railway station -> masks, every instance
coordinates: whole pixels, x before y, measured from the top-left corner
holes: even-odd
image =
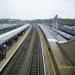
[[[0,75],[75,75],[75,0],[0,0]]]
[[[31,24],[32,23],[28,23],[23,25],[17,28],[4,33],[0,35],[0,75],[74,75],[75,73],[75,62],[74,58],[75,54],[74,48],[75,50],[75,41],[74,36],[62,31],[58,29],[58,27],[51,27],[44,24],[35,23]],[[56,20],[55,24],[54,22],[53,24],[56,26],[57,26],[57,17],[55,17],[54,21]]]

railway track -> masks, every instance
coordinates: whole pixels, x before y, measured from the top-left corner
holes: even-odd
[[[44,75],[44,71],[43,62],[42,53],[40,41],[39,33],[37,32],[36,32],[35,45],[34,43],[33,53],[31,65],[29,74],[27,75]]]
[[[17,51],[11,59],[4,69],[1,73],[0,75],[44,75],[43,64],[42,53],[41,48],[39,35],[36,27],[33,26],[30,32],[27,37]]]

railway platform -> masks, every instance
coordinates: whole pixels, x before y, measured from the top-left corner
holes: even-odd
[[[0,63],[0,73],[7,64],[13,56],[19,47],[25,39],[30,31],[31,29],[31,27],[29,27],[26,31],[24,35],[19,38],[17,42],[13,44],[11,48],[7,51],[6,56],[7,57],[3,59]]]
[[[43,35],[42,31],[39,29],[38,29],[40,37],[41,44],[42,50],[43,61],[44,67],[44,74],[47,75],[51,75],[49,74],[53,75],[57,74],[55,73],[55,69],[51,58],[49,52],[48,45],[46,40],[44,36]]]
[[[53,31],[52,30],[49,26],[44,25],[40,24],[41,27],[45,29],[44,30],[48,32],[50,34],[51,34],[54,39],[58,41],[56,42],[62,43],[67,42],[67,40],[59,34],[57,34]]]
[[[43,26],[42,27],[40,26],[43,31],[49,44],[50,47],[50,51],[52,55],[52,57],[54,60],[53,61],[55,62],[53,64],[58,67],[55,67],[55,70],[57,70],[58,68],[60,75],[72,75],[73,74],[74,75],[75,74],[75,69],[74,68],[68,68],[69,67],[73,66],[73,64],[67,55],[64,53],[62,48],[60,48],[60,46],[57,44],[57,40],[52,36],[52,34],[49,33]],[[67,68],[62,68],[66,66]],[[56,73],[55,75],[59,75]],[[57,72],[57,71],[56,72]]]

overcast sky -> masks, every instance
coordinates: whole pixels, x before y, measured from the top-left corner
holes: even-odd
[[[16,18],[21,19],[40,19],[51,18],[55,16],[57,14],[60,16],[58,17],[69,18],[75,18],[75,0],[0,0],[0,18],[13,18],[18,19]]]

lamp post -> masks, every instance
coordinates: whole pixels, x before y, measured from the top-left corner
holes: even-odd
[[[56,38],[57,38],[57,34],[58,28],[58,15],[56,15],[53,19],[53,33]]]
[[[58,26],[58,15],[56,15],[55,18],[55,36],[57,36]]]

